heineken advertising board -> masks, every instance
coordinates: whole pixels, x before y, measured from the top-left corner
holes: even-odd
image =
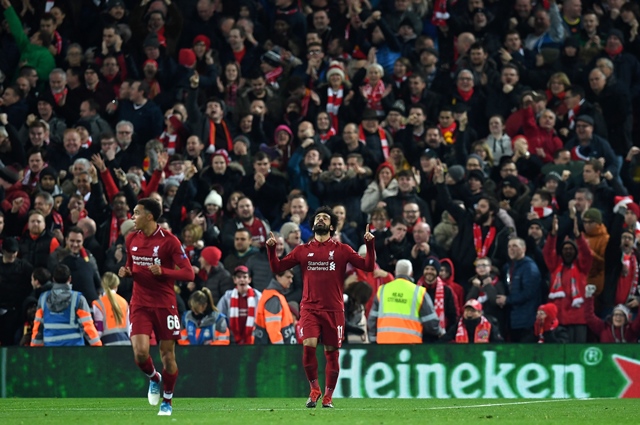
[[[378,398],[571,398],[604,397],[640,398],[640,352],[638,344],[569,345],[534,344],[526,345],[401,345],[352,345],[340,351],[340,377],[333,397]],[[1,397],[137,397],[147,392],[147,381],[135,365],[130,347],[16,348],[0,348]],[[175,393],[183,397],[299,397],[307,395],[308,387],[301,364],[302,346],[232,346],[228,347],[177,347],[177,357],[180,373]],[[324,357],[318,349],[321,384],[324,380]],[[162,367],[155,348],[154,360],[157,368]]]

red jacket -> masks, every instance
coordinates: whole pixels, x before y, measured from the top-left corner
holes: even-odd
[[[442,279],[446,286],[447,286],[452,290],[454,297],[458,316],[462,316],[463,308],[465,301],[465,297],[464,288],[453,280],[455,280],[455,269],[452,262],[449,258],[445,258],[440,260],[441,264],[445,262],[448,264],[451,271],[451,275],[448,280]]]
[[[603,320],[596,316],[594,312],[594,300],[592,297],[585,300],[585,316],[589,329],[599,337],[599,343],[611,343],[620,342],[635,343],[640,337],[640,314],[637,315],[633,322],[627,324],[621,328],[614,329],[610,318]]]
[[[528,141],[528,148],[531,155],[537,155],[537,148],[542,148],[546,154],[544,158],[542,158],[544,163],[549,163],[553,162],[553,155],[555,152],[563,147],[563,141],[556,135],[555,130],[548,131],[542,128],[537,123],[535,115],[533,111],[533,107],[528,107],[523,110],[523,127],[524,135]]]
[[[560,325],[582,325],[586,324],[584,302],[577,308],[572,306],[571,274],[568,268],[563,267],[562,276],[562,289],[566,295],[564,298],[557,298],[549,301],[554,303],[558,310],[558,320]],[[577,267],[579,274],[576,284],[580,297],[584,297],[586,282],[586,277],[591,267],[592,257],[590,247],[582,234],[576,241],[578,250],[577,256],[574,261],[574,266]],[[556,243],[557,237],[549,234],[543,250],[543,256],[548,268],[551,273],[550,285],[552,288],[556,277],[555,273],[558,267],[563,263],[562,256],[556,253]]]

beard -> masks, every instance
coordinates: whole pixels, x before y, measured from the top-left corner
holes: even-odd
[[[488,210],[487,212],[483,214],[479,214],[477,211],[474,217],[474,222],[477,224],[481,225],[485,223],[490,217],[490,213]]]
[[[319,235],[322,236],[329,234],[330,230],[329,227],[328,227],[323,224],[315,224],[312,230],[313,230],[314,233]]]

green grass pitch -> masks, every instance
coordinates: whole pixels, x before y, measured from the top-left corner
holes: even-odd
[[[553,424],[615,424],[636,423],[640,402],[636,399],[538,400],[458,400],[354,399],[334,399],[335,409],[308,409],[303,406],[307,398],[285,399],[246,399],[175,399],[173,417],[156,417],[158,407],[148,405],[146,397],[134,399],[0,399],[0,424],[6,425],[19,424],[33,425],[42,424],[123,424],[154,424],[158,423],[185,424],[230,424],[255,425],[278,424],[286,425],[315,424],[381,425],[394,424],[408,425],[419,424],[433,425],[443,423],[460,425],[469,423],[478,424],[540,423]]]

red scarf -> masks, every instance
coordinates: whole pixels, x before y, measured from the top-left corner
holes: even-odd
[[[326,133],[320,134],[319,135],[321,141],[325,142],[329,139],[337,134],[337,133],[334,127],[332,126]]]
[[[556,98],[561,101],[563,101],[566,96],[566,92],[564,91],[561,92],[557,94],[554,94],[550,91],[552,90],[546,90],[545,92],[547,99],[548,103],[549,102],[555,98]]]
[[[305,92],[305,93],[302,99],[301,100],[301,116],[305,117],[308,113],[310,103],[311,99],[311,90],[307,88],[306,87]]]
[[[331,119],[333,128],[339,128],[338,113],[343,100],[343,86],[341,86],[336,92],[330,87],[327,88],[327,101],[326,110],[329,115]]]
[[[490,337],[491,325],[489,321],[483,316],[480,317],[480,322],[477,326],[474,333],[474,343],[488,343]],[[464,324],[464,319],[460,318],[457,329],[455,340],[456,343],[469,343],[468,333],[465,325]]]
[[[445,128],[443,128],[439,123],[437,126],[439,129],[446,143],[450,145],[455,143],[456,139],[455,136],[457,128],[457,123],[454,121],[451,125]]]
[[[63,91],[59,93],[52,93],[53,96],[57,106],[60,106],[60,103],[63,97],[65,97],[68,93],[68,89],[66,86]]]
[[[400,88],[402,83],[408,79],[408,78],[411,74],[411,72],[407,72],[406,74],[401,77],[395,76],[397,75],[392,75],[394,82],[397,88]]]
[[[367,101],[367,107],[377,111],[383,111],[381,100],[384,93],[385,87],[381,78],[376,84],[373,88],[368,81],[362,88],[362,92],[365,97]]]
[[[85,262],[89,262],[90,260],[90,259],[89,255],[84,247],[82,247],[81,246],[79,255],[82,257]]]
[[[572,263],[569,269],[572,301],[572,307],[578,308],[584,303],[584,299],[580,293],[578,285],[579,280],[581,280],[581,276],[577,267]],[[562,287],[562,278],[564,266],[563,262],[556,270],[553,275],[555,277],[548,297],[550,300],[554,300],[558,298],[565,298],[566,294]]]
[[[163,26],[156,32],[158,39],[160,45],[166,48],[166,38],[164,34],[165,32],[165,27]]]
[[[378,135],[380,139],[383,153],[385,160],[388,159],[390,150],[388,140],[386,139],[386,135],[383,128],[379,126],[378,129]],[[366,145],[366,137],[364,133],[364,130],[361,124],[359,126],[359,139],[362,143]]]
[[[613,58],[623,52],[623,45],[621,45],[616,49],[611,49],[605,48],[605,52],[609,55],[610,58]]]
[[[433,301],[435,312],[438,318],[440,327],[446,330],[446,321],[444,311],[445,302],[444,301],[444,284],[440,277],[437,276],[435,286],[436,284],[435,295]],[[434,284],[429,284],[425,281],[423,275],[418,282],[418,286],[424,286],[428,288]]]
[[[470,100],[474,93],[474,88],[472,88],[468,91],[463,91],[458,88],[457,91],[460,96],[464,102],[468,102]]]
[[[216,147],[216,124],[212,120],[208,120],[210,125],[209,128],[209,140],[210,146]],[[233,149],[233,142],[225,121],[223,119],[221,122],[227,141],[227,151],[232,153]]]
[[[531,212],[535,212],[539,219],[545,218],[549,216],[553,213],[553,209],[549,207],[531,207]]]
[[[616,291],[615,304],[626,304],[628,300],[634,296],[638,285],[638,267],[635,255],[632,253],[627,255],[625,254],[622,255],[622,271],[618,280],[618,283]]]
[[[489,249],[493,242],[495,238],[496,234],[496,230],[495,226],[490,226],[488,233],[483,242],[482,237],[482,227],[474,222],[473,226],[474,244],[478,259],[488,256]]]
[[[447,0],[435,0],[433,12],[432,21],[433,25],[442,27],[446,25],[446,21],[451,17],[447,11]]]
[[[538,310],[543,310],[546,314],[545,320],[536,320],[534,326],[534,333],[538,338],[538,343],[544,343],[544,333],[551,331],[557,328],[559,324],[557,317],[557,307],[552,303],[541,305]]]
[[[283,74],[283,68],[280,66],[266,73],[265,76],[266,84],[271,85],[278,87],[279,86],[277,82],[278,78]]]
[[[165,147],[169,155],[172,155],[176,153],[176,144],[178,135],[174,133],[174,134],[169,133],[165,131],[160,135],[159,139]]]
[[[233,54],[236,61],[239,65],[241,63],[246,53],[246,49],[244,46],[241,50],[237,52],[233,51]]]
[[[239,314],[239,295],[237,289],[233,289],[230,300],[229,319],[229,328],[234,333],[236,340],[249,345],[253,344],[254,339],[253,334],[255,323],[256,309],[257,303],[254,290],[253,288],[249,287],[246,297],[247,297],[247,304],[248,308],[246,321],[244,330],[240,329]]]
[[[112,215],[110,226],[109,240],[108,247],[111,247],[116,241],[120,233],[120,227],[123,221],[131,218],[131,214],[127,213],[127,219],[118,219],[113,212]]]

